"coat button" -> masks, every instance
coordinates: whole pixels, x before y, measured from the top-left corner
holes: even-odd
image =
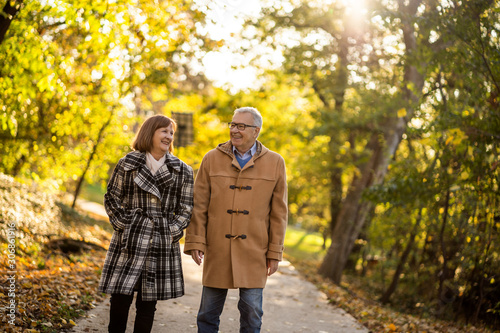
[[[156,198],[152,198],[151,201],[153,204],[156,203]]]

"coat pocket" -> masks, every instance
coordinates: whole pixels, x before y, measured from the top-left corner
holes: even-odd
[[[183,229],[179,227],[179,225],[175,223],[174,216],[172,215],[167,216],[169,217],[162,217],[160,221],[159,220],[160,226],[160,232],[164,234],[164,237],[166,237],[165,241],[169,244],[174,244],[178,242],[183,236]]]
[[[140,211],[140,214],[134,214],[131,218],[130,222],[124,230],[122,238],[122,250],[131,251],[135,251],[139,249],[143,246],[143,241],[147,238],[149,239],[153,230],[152,221]]]
[[[169,224],[169,229],[172,236],[172,243],[176,243],[180,241],[182,238],[184,234],[182,229],[178,228],[179,227],[173,224]]]

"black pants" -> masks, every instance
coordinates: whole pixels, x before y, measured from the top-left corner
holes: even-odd
[[[108,332],[113,333],[125,333],[126,329],[129,311],[134,295],[111,294],[110,321],[108,328]],[[153,325],[154,316],[156,309],[156,305],[157,301],[142,301],[142,294],[139,290],[136,300],[136,315],[134,325],[134,333],[150,333]]]

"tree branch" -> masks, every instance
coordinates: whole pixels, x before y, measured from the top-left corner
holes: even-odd
[[[21,8],[23,4],[23,0],[16,0],[12,6],[11,1],[7,1],[3,9],[0,13],[0,45],[4,39],[12,21]]]

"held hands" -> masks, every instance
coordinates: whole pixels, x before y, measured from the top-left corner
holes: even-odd
[[[198,250],[192,250],[191,253],[191,255],[193,259],[198,266],[202,263],[204,255],[204,253],[202,251]]]

